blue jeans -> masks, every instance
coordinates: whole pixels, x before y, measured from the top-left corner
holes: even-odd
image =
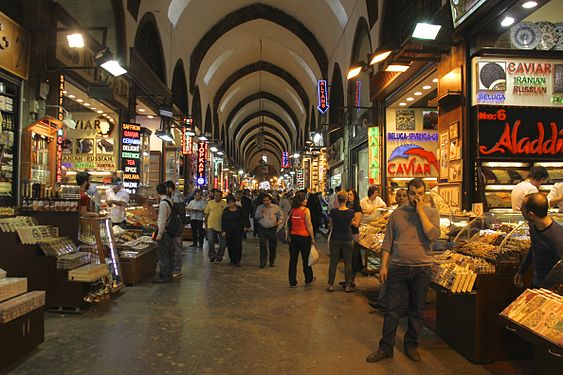
[[[389,265],[388,277],[386,283],[386,299],[387,305],[385,310],[382,337],[379,343],[379,350],[392,355],[396,333],[402,313],[403,315],[406,300],[408,300],[408,328],[404,337],[404,344],[405,348],[418,347],[418,338],[423,325],[423,310],[427,293],[431,279],[431,266],[403,266]]]
[[[222,260],[225,252],[226,242],[226,237],[221,234],[223,233],[210,228],[209,227],[207,231],[208,247],[208,255],[210,259],[215,259]],[[219,241],[219,248],[217,252],[215,249],[215,244]]]

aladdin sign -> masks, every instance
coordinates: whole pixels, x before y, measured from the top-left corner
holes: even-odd
[[[477,110],[479,137],[479,154],[480,158],[531,159],[563,159],[563,125],[561,120],[563,116],[563,109],[553,108],[538,109],[511,107],[487,106],[479,106]]]

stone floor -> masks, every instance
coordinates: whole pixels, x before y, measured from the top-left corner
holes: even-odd
[[[403,331],[400,327],[394,358],[378,364],[366,363],[365,358],[377,345],[384,316],[367,305],[366,294],[377,292],[377,281],[372,278],[358,278],[359,292],[347,295],[340,289],[333,293],[325,292],[328,268],[325,243],[321,243],[321,263],[315,267],[316,281],[314,287],[290,289],[287,282],[288,246],[280,244],[275,268],[258,269],[258,248],[256,240],[248,240],[244,246],[242,268],[231,267],[224,260],[222,264],[209,264],[205,252],[188,248],[184,260],[184,278],[171,284],[155,285],[148,281],[125,290],[110,302],[97,304],[81,315],[46,314],[46,340],[39,348],[7,370],[11,374],[303,374],[489,374],[483,367],[472,364],[455,352],[431,331],[425,328],[421,336],[422,363],[414,363],[407,359],[401,348]]]

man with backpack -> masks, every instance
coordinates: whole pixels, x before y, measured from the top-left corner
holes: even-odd
[[[168,190],[165,183],[160,183],[156,186],[156,190],[160,198],[159,209],[157,223],[158,228],[155,239],[158,244],[159,272],[157,276],[154,280],[155,283],[167,283],[171,282],[172,276],[172,270],[174,265],[175,247],[173,241],[175,237],[181,236],[183,225],[181,214],[176,211],[170,198],[167,194]]]
[[[176,190],[176,185],[170,180],[165,182],[167,189],[167,194],[171,199],[175,212],[182,216],[182,231],[180,231],[179,235],[172,238],[172,242],[174,247],[174,254],[172,271],[172,278],[182,278],[182,253],[183,249],[182,238],[183,227],[187,224],[185,206],[184,199],[180,192]]]

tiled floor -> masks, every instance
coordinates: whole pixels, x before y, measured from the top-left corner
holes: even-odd
[[[346,295],[341,288],[334,293],[326,293],[327,268],[326,243],[321,244],[321,263],[315,267],[316,281],[314,287],[290,289],[287,281],[288,245],[279,245],[276,268],[258,269],[258,246],[256,240],[249,240],[244,244],[243,267],[230,267],[225,260],[220,264],[209,264],[205,252],[187,248],[184,260],[184,278],[171,284],[153,284],[147,281],[135,287],[128,288],[110,302],[95,305],[82,315],[63,315],[52,313],[46,314],[46,340],[39,348],[9,369],[11,374],[294,374],[489,374],[483,367],[472,364],[455,352],[431,331],[425,328],[421,338],[422,363],[414,363],[407,359],[401,348],[403,330],[399,330],[394,358],[378,364],[366,363],[365,358],[377,346],[383,321],[382,313],[373,310],[366,303],[366,294],[377,292],[376,279],[362,277],[357,280],[359,292]]]

